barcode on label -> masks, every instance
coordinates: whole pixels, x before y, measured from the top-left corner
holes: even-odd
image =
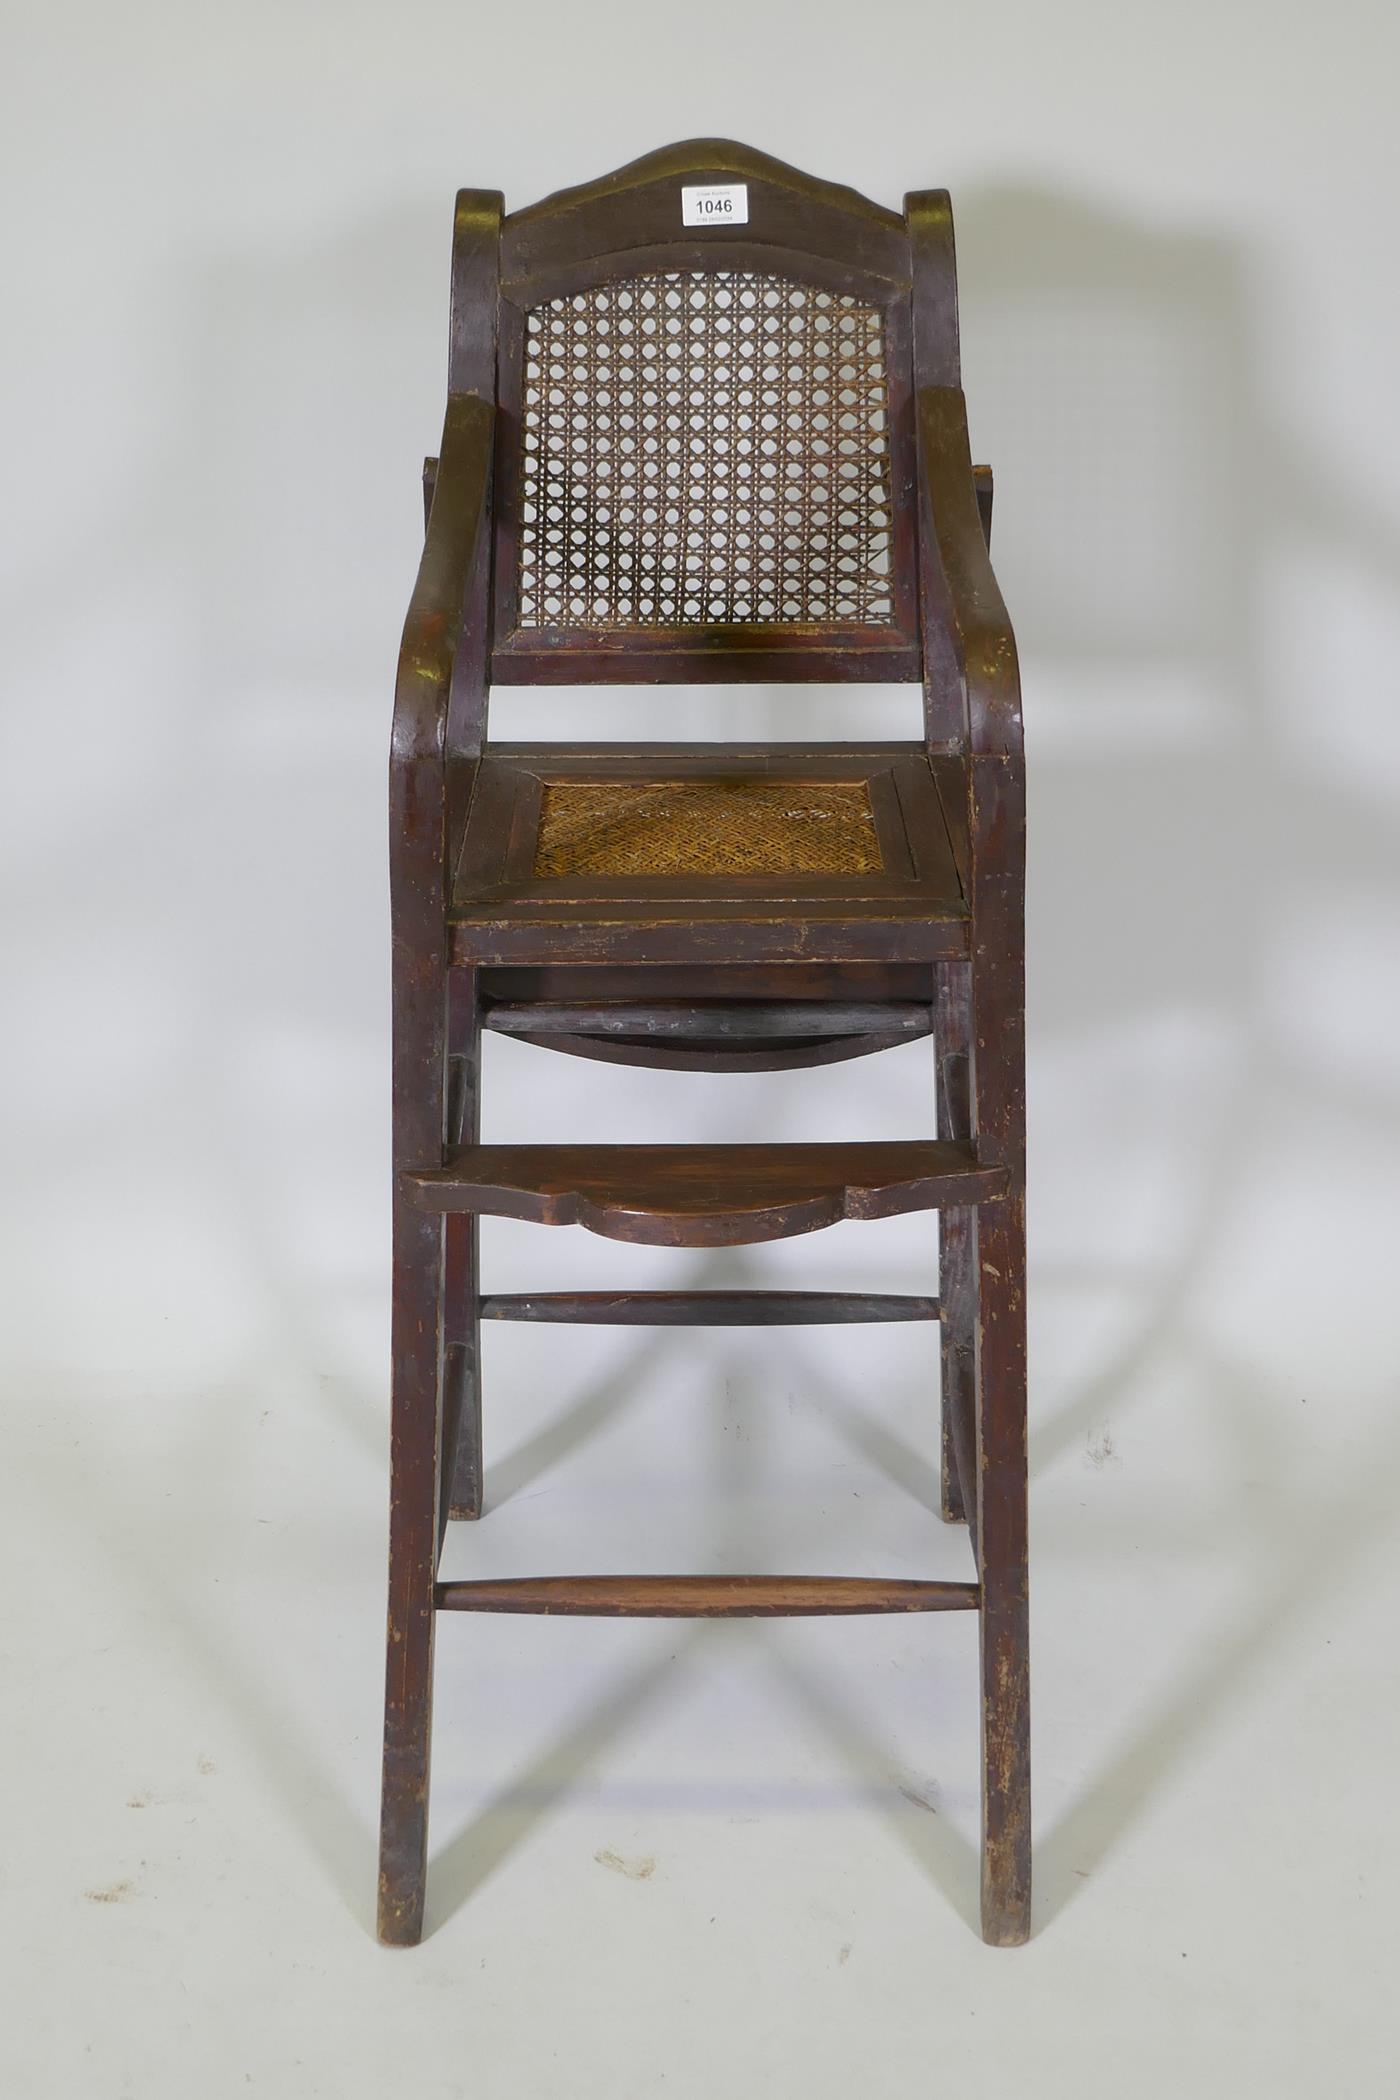
[[[681,190],[683,226],[748,224],[748,196],[746,183],[717,185],[683,185]]]

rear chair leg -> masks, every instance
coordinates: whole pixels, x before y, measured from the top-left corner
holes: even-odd
[[[436,1576],[439,1530],[439,1444],[443,1250],[441,1220],[418,1212],[396,1196],[393,1256],[391,1471],[388,1640],[378,1916],[378,1938],[389,1945],[414,1945],[421,1939],[425,1894]]]
[[[982,1605],[980,1615],[983,1793],[982,1930],[988,1944],[1019,1945],[1029,1937],[1031,1868],[1028,1624],[1024,1197],[1018,1195],[982,1207],[976,1215],[975,1248],[978,1311],[975,1394]]]

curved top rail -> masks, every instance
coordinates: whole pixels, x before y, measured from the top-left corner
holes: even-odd
[[[562,190],[507,216],[502,223],[501,278],[514,296],[564,269],[642,250],[681,268],[702,267],[737,250],[776,249],[796,258],[807,257],[907,291],[910,275],[908,230],[902,216],[849,188],[819,179],[735,141],[698,139],[663,148],[590,182]],[[683,218],[681,187],[738,182],[747,185],[747,215],[742,222],[686,226]]]
[[[736,140],[698,137],[657,149],[588,182],[560,190],[507,216],[506,226],[513,227],[605,198],[612,199],[657,182],[724,175],[761,181],[901,232],[905,224],[901,215],[870,200],[849,186],[828,182]]]

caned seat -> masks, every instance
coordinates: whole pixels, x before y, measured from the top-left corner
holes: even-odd
[[[929,959],[965,952],[968,914],[936,764],[920,746],[866,749],[527,747],[498,750],[482,759],[453,884],[451,911],[453,957],[465,964],[569,962],[587,941],[589,956],[650,963],[684,960],[696,924],[707,926],[713,962]],[[942,765],[945,789],[957,797],[958,768]]]
[[[591,777],[553,778],[544,783],[531,872],[539,880],[665,876],[689,878],[693,887],[706,877],[722,881],[728,877],[856,876],[884,871],[886,857],[877,833],[868,777],[816,779],[808,768],[774,778],[734,768],[743,761],[730,761],[721,773],[694,775],[668,764],[666,777],[623,779],[600,772]]]
[[[440,454],[425,467],[426,540],[400,653],[390,762],[394,1181],[389,1626],[378,1928],[386,1943],[416,1942],[424,1915],[434,1625],[439,1611],[719,1617],[967,1610],[978,1614],[982,1716],[982,1925],[988,1941],[1010,1946],[1029,1932],[1021,725],[1014,640],[989,561],[991,474],[972,465],[960,379],[951,214],[945,192],[916,193],[900,214],[732,142],[681,144],[511,215],[494,192],[461,193],[454,235],[448,401]],[[938,1322],[942,1425],[930,1463],[944,1517],[969,1527],[970,1580],[688,1573],[440,1581],[447,1524],[483,1515],[482,1323],[501,1319],[638,1325]],[[686,1141],[644,1145],[482,1143],[480,1043],[489,1029],[549,1051],[683,1071],[792,1071],[931,1037],[935,1081],[927,1123],[895,1141],[752,1145]],[[477,1234],[481,1215],[582,1228],[623,1244],[702,1248],[754,1243],[929,1208],[940,1214],[938,1291],[483,1291]],[[924,734],[911,742],[678,744],[664,739],[670,685],[917,682]],[[599,683],[654,688],[656,735],[644,744],[503,744],[487,735],[493,688]]]

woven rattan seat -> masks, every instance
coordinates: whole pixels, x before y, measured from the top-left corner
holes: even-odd
[[[766,781],[741,778],[715,781],[555,782],[545,787],[534,865],[536,876],[659,874],[858,874],[881,869],[882,861],[867,785],[862,781]]]

